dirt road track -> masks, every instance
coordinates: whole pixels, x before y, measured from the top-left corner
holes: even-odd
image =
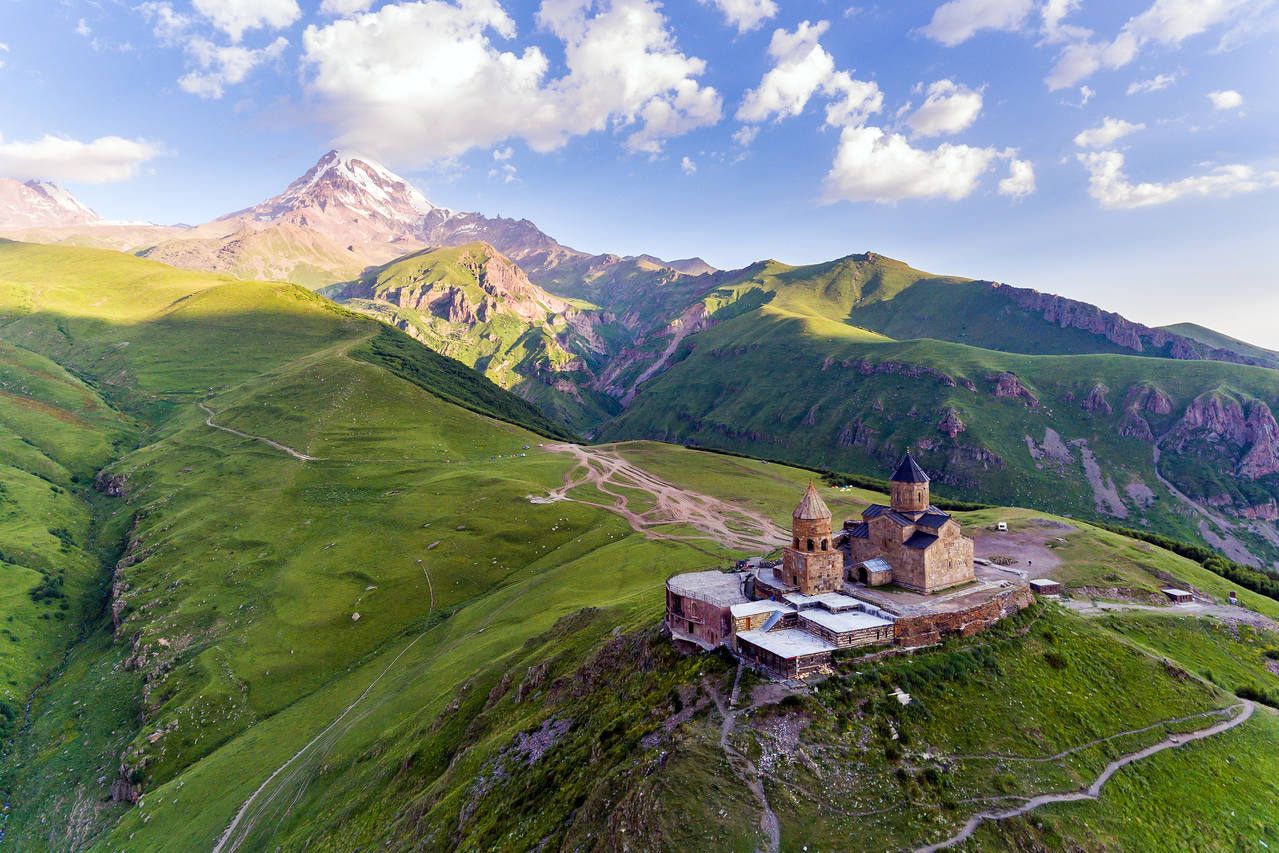
[[[566,475],[562,486],[543,496],[529,496],[533,503],[551,503],[570,500],[609,510],[625,518],[637,532],[654,539],[689,540],[688,536],[661,531],[661,527],[684,524],[705,532],[706,538],[745,552],[768,552],[786,543],[790,536],[770,518],[762,513],[706,495],[683,489],[660,478],[626,460],[614,450],[570,444],[547,445],[547,450],[572,454],[579,464]],[[610,505],[568,496],[573,489],[587,484],[614,500]],[[639,512],[630,506],[631,499],[621,490],[641,491],[651,495],[655,502],[654,508]]]
[[[1098,777],[1086,790],[1038,795],[1011,809],[981,812],[971,817],[960,831],[944,841],[918,849],[915,853],[930,853],[952,847],[969,839],[983,822],[1003,820],[1025,814],[1046,804],[1098,799],[1102,788],[1117,771],[1129,764],[1142,760],[1167,749],[1174,748],[1227,731],[1247,721],[1256,708],[1252,701],[1244,700],[1234,709],[1243,708],[1240,713],[1229,719],[1194,732],[1175,734],[1139,751],[1127,754],[1109,763]]]
[[[317,457],[310,456],[293,448],[265,437],[251,434],[215,423],[213,419],[216,413],[201,401],[197,406],[208,415],[205,421],[206,426],[243,438],[258,441],[283,452],[301,461],[317,461]]]

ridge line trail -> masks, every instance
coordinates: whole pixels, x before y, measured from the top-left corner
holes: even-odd
[[[301,461],[318,461],[318,457],[313,457],[281,443],[266,437],[248,433],[229,427],[215,423],[213,419],[217,413],[201,401],[195,405],[208,415],[205,421],[206,426],[243,438],[259,441],[285,453]]]
[[[953,836],[935,844],[917,848],[916,853],[931,853],[952,847],[969,839],[983,822],[1003,820],[1025,814],[1041,806],[1061,802],[1071,802],[1099,799],[1102,788],[1117,771],[1128,765],[1149,757],[1170,748],[1174,748],[1224,732],[1244,723],[1251,717],[1256,706],[1251,700],[1243,700],[1239,705],[1232,706],[1231,710],[1242,708],[1242,712],[1229,719],[1197,731],[1171,735],[1163,740],[1136,752],[1126,754],[1110,762],[1087,789],[1063,793],[1042,794],[1031,798],[1022,805],[1006,810],[980,812],[970,817],[961,830]]]
[[[652,539],[685,540],[689,537],[659,532],[657,527],[674,524],[689,524],[733,549],[749,552],[769,551],[789,541],[789,535],[765,514],[672,484],[628,461],[615,452],[573,444],[550,444],[545,449],[575,455],[578,464],[566,474],[562,485],[543,496],[529,496],[533,503],[551,503],[568,500],[607,510],[623,517],[638,532]],[[630,497],[609,487],[646,492],[655,499],[655,507],[639,513],[630,507]],[[615,500],[612,504],[598,503],[568,496],[568,491],[588,484]]]

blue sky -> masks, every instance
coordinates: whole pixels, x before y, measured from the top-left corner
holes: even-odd
[[[412,179],[436,204],[531,219],[562,242],[584,250],[702,257],[730,268],[767,256],[802,264],[872,249],[933,271],[1000,280],[1088,300],[1150,324],[1193,321],[1278,348],[1279,198],[1279,4],[1271,0],[975,0],[862,3],[778,0],[541,0],[428,0],[423,3],[322,0],[0,0],[0,174],[58,179],[106,217],[194,223],[249,205],[279,191],[335,143],[363,150]]]

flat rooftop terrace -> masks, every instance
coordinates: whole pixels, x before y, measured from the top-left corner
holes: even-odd
[[[857,583],[844,583],[844,593],[871,604],[895,616],[904,617],[963,611],[979,606],[1012,587],[1026,585],[1026,580],[1019,573],[992,566],[976,565],[975,570],[976,579],[972,582],[928,595],[913,592],[897,587],[870,587]]]
[[[752,630],[736,634],[738,642],[746,642],[784,659],[792,659],[810,654],[833,651],[835,646],[808,632],[801,629],[785,629],[772,631]]]
[[[845,633],[858,630],[887,626],[891,626],[894,622],[863,612],[854,610],[838,612],[830,612],[819,609],[806,609],[799,614],[800,620],[810,622],[837,633]]]
[[[717,606],[726,608],[749,601],[741,590],[743,575],[735,572],[724,572],[711,570],[676,575],[667,580],[667,588],[672,592],[683,597],[693,598]]]

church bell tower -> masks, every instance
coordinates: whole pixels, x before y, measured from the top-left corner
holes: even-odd
[[[843,554],[834,549],[832,531],[832,514],[811,482],[803,498],[792,514],[792,542],[783,552],[782,579],[787,585],[797,587],[805,596],[842,590],[843,570]]]

